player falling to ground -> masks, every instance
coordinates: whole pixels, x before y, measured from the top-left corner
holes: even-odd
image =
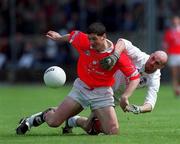
[[[65,120],[81,112],[84,108],[89,107],[97,117],[100,121],[103,133],[108,134],[118,134],[119,130],[119,126],[116,114],[114,108],[114,102],[113,91],[111,87],[114,83],[114,79],[113,74],[118,70],[122,71],[129,81],[129,83],[126,89],[122,95],[122,98],[120,102],[121,107],[125,108],[129,103],[128,99],[136,88],[140,80],[139,78],[139,74],[137,70],[132,62],[124,52],[118,56],[117,61],[113,68],[110,70],[104,70],[100,65],[99,61],[106,57],[110,55],[114,55],[114,47],[111,41],[106,38],[106,30],[103,24],[99,23],[92,23],[88,29],[87,34],[79,31],[73,31],[69,34],[62,36],[56,32],[52,31],[49,31],[46,36],[51,39],[60,42],[68,42],[78,51],[79,55],[78,63],[77,68],[78,77],[75,81],[72,89],[68,95],[65,99],[57,108],[49,109],[43,112],[38,113],[24,119],[22,119],[19,125],[16,130],[16,134],[25,134],[30,128],[34,126],[38,126],[45,122],[51,127],[57,127],[61,125]]]
[[[164,68],[167,62],[168,58],[167,54],[163,51],[156,51],[150,55],[147,54],[143,52],[138,48],[133,45],[130,41],[123,39],[119,39],[116,45],[116,49],[120,49],[116,51],[122,52],[120,51],[126,51],[127,55],[131,58],[134,63],[139,71],[141,76],[140,78],[140,82],[138,86],[139,87],[147,87],[147,91],[145,95],[145,98],[144,103],[140,106],[132,104],[133,105],[128,105],[124,110],[124,111],[131,112],[135,114],[143,113],[152,111],[155,105],[157,98],[157,94],[159,90],[160,84],[160,69]],[[93,113],[91,114],[89,118],[77,116],[71,118],[66,122],[66,126],[63,130],[64,133],[68,133],[72,131],[72,127],[76,127],[77,126],[81,127],[90,134],[96,134],[100,132],[101,131],[100,127],[100,123]],[[119,90],[122,86],[127,86],[129,82],[122,72],[118,70],[114,75],[115,79],[115,83],[113,87],[113,89],[115,92]],[[111,60],[111,56],[109,56],[102,61],[103,67],[106,69],[111,69],[114,64],[114,60],[115,59]]]

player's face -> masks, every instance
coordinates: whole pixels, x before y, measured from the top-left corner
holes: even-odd
[[[145,66],[145,71],[148,73],[152,73],[158,69],[160,69],[164,67],[164,65],[161,60],[161,58],[157,55],[153,53],[150,55],[150,57],[146,63]]]
[[[99,52],[104,51],[105,47],[104,45],[105,37],[103,36],[99,36],[95,34],[89,34],[88,37],[90,41],[91,47],[95,50]]]
[[[177,16],[172,19],[172,24],[176,27],[180,26],[180,17]]]

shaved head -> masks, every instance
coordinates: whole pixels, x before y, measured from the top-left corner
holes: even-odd
[[[145,71],[150,74],[151,73],[152,73],[158,69],[160,69],[164,68],[168,60],[168,58],[167,54],[163,51],[155,51],[155,52],[151,54],[145,65]]]
[[[162,66],[165,66],[168,60],[168,58],[167,54],[163,51],[156,51],[155,50],[154,55],[156,55],[157,59],[159,59],[159,62],[161,62]]]

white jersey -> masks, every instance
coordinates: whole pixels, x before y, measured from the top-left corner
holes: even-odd
[[[132,60],[139,71],[139,72],[141,75],[140,79],[140,83],[139,83],[138,87],[142,87],[146,86],[148,89],[146,94],[144,103],[148,103],[151,104],[152,108],[154,108],[157,98],[157,92],[159,91],[160,83],[160,74],[161,76],[160,70],[156,70],[154,73],[150,74],[145,73],[144,69],[146,61],[148,60],[150,56],[147,54],[143,52],[138,48],[133,45],[132,44],[130,41],[123,39],[119,39],[121,40],[125,43],[125,47],[127,54]],[[115,73],[115,83],[113,87],[114,91],[118,90],[121,86],[129,84],[125,77],[120,70]]]

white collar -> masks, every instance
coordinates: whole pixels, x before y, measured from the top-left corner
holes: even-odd
[[[111,44],[111,46],[100,53],[107,53],[105,52],[110,53],[113,51],[114,47],[113,43],[109,40],[107,38],[106,41]]]

